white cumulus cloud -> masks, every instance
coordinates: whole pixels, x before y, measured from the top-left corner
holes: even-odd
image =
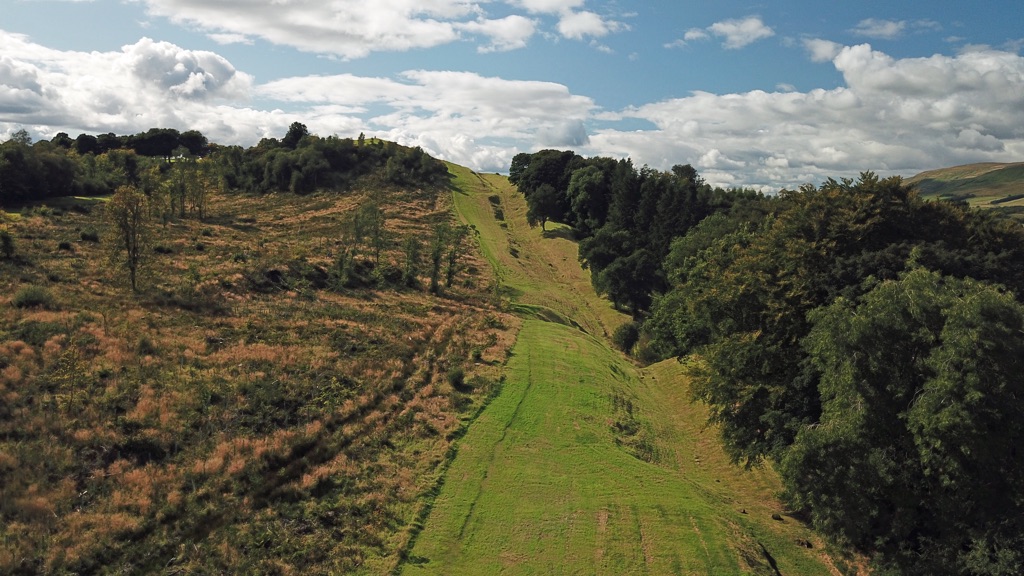
[[[553,14],[569,12],[584,6],[586,0],[509,0],[509,4],[522,8],[532,13],[546,13]]]
[[[810,55],[812,62],[829,62],[839,54],[843,47],[841,44],[821,39],[805,39],[803,43]]]
[[[758,41],[774,36],[775,32],[758,17],[750,16],[742,19],[732,19],[715,23],[705,28],[692,28],[686,31],[682,39],[665,45],[666,48],[670,48],[684,46],[689,42],[708,40],[714,37],[722,39],[722,46],[727,49],[739,49]]]
[[[81,52],[52,50],[34,43],[23,36],[0,31],[0,51],[4,56],[0,61],[0,117],[12,124],[31,126],[59,126],[83,130],[128,131],[143,127],[184,125],[198,115],[225,102],[245,101],[251,89],[252,78],[234,68],[226,59],[212,52],[186,50],[167,42],[158,42],[145,38],[114,52]],[[20,94],[23,102],[26,89],[35,95],[31,107],[20,110],[9,94]]]
[[[558,24],[558,29],[561,35],[570,39],[581,40],[587,37],[597,38],[605,36],[622,28],[620,23],[606,19],[595,13],[585,11],[564,14]]]
[[[139,0],[145,3],[151,15],[165,17],[176,23],[190,25],[205,31],[217,38],[258,37],[276,44],[292,46],[304,51],[337,55],[347,58],[363,57],[375,51],[399,51],[432,47],[453,42],[460,39],[458,25],[476,21],[482,13],[479,3],[466,0],[376,0],[369,2],[354,0],[251,0],[242,4],[236,0]]]
[[[855,176],[862,170],[908,175],[930,168],[983,161],[1009,162],[1024,159],[1024,57],[1015,52],[976,46],[955,55],[936,55],[925,58],[896,58],[866,45],[844,46],[823,40],[804,41],[811,59],[833,67],[843,79],[838,87],[800,91],[793,86],[780,86],[777,90],[719,94],[703,91],[615,111],[601,109],[597,102],[558,83],[507,79],[465,71],[417,70],[377,77],[346,74],[284,78],[261,84],[220,55],[145,38],[108,52],[62,51],[38,44],[24,36],[0,31],[0,135],[25,127],[38,139],[60,131],[129,134],[155,127],[199,130],[218,143],[252,145],[264,137],[281,137],[293,121],[304,122],[315,134],[353,136],[361,132],[421,147],[433,154],[480,170],[504,171],[515,153],[549,147],[574,148],[583,154],[633,158],[635,163],[665,169],[680,163],[694,164],[711,184],[778,188],[818,182],[827,177]]]
[[[524,48],[536,31],[536,22],[531,19],[517,15],[511,15],[504,18],[491,20],[481,19],[477,21],[458,24],[459,29],[472,33],[489,37],[491,41],[489,45],[482,45],[477,49],[481,52],[506,51]]]
[[[515,152],[540,146],[580,146],[587,142],[587,134],[583,124],[596,107],[592,99],[571,94],[565,86],[548,82],[508,80],[465,72],[416,70],[403,73],[399,79],[365,78],[348,75],[288,78],[272,82],[258,88],[260,95],[268,98],[320,105],[328,104],[357,109],[383,105],[385,112],[366,116],[367,131],[409,145],[419,145],[429,152],[445,159],[467,164],[477,169],[492,171],[505,170]]]
[[[716,181],[724,185],[739,183],[761,187],[794,187],[833,176],[855,176],[862,170],[909,176],[925,169],[982,161],[1019,161],[1024,155],[1024,56],[991,49],[972,51],[955,56],[897,59],[864,45],[850,46],[810,43],[812,56],[833,55],[832,64],[843,76],[845,85],[831,90],[818,89],[805,92],[752,92],[718,95],[704,92],[624,110],[621,116],[649,121],[657,128],[641,131],[598,130],[591,134],[590,147],[596,153],[632,156],[636,162],[666,168],[673,163],[688,163],[711,169],[726,169],[733,176]]]
[[[710,34],[706,31],[698,28],[694,28],[687,31],[684,35],[684,41],[692,41],[705,40],[710,38]]]
[[[893,39],[899,37],[903,33],[907,26],[906,21],[898,21],[870,18],[859,22],[851,31],[855,35],[878,39]]]
[[[712,24],[708,29],[713,35],[724,38],[724,47],[728,49],[738,49],[760,40],[774,36],[775,32],[769,27],[764,24],[760,18],[751,16],[740,20],[729,20]]]
[[[488,17],[487,9],[492,0],[291,0],[251,0],[243,4],[236,0],[135,0],[146,5],[149,14],[201,30],[219,44],[250,43],[256,38],[308,52],[335,55],[348,59],[362,58],[374,52],[425,49],[464,40],[478,40],[480,52],[506,51],[525,47],[537,29],[536,16],[557,17],[556,29],[563,37],[577,40],[604,36],[625,28],[625,24],[584,9],[585,0],[504,0],[505,7],[526,12],[495,18]]]

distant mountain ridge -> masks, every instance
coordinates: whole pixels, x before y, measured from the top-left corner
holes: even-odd
[[[907,179],[907,183],[915,185],[922,196],[965,201],[974,206],[983,207],[1024,207],[1024,162],[1016,163],[978,163],[926,171]]]

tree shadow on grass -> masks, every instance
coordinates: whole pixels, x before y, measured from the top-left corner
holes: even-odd
[[[569,227],[561,227],[554,229],[543,230],[543,237],[547,239],[560,238],[572,241],[576,241],[577,240],[574,228]]]

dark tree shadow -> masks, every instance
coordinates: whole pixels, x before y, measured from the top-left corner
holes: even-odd
[[[548,239],[555,238],[560,238],[572,241],[577,241],[575,230],[569,227],[561,227],[556,229],[544,230],[543,233],[543,237]]]
[[[759,542],[758,544],[760,547],[763,555],[777,576],[782,576],[782,575],[778,568],[776,560],[774,558],[763,545]]]

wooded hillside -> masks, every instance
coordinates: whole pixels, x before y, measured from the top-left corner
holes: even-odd
[[[591,268],[594,286],[631,310],[637,321],[616,333],[616,343],[646,362],[674,356],[690,364],[697,398],[707,403],[727,449],[738,463],[755,466],[768,459],[781,471],[788,501],[826,535],[871,555],[879,568],[910,574],[1010,574],[1024,571],[1024,462],[1018,449],[1024,433],[1024,355],[1024,235],[1019,224],[994,211],[979,211],[961,203],[925,200],[898,178],[882,179],[867,171],[857,180],[831,181],[768,197],[741,191],[711,190],[688,165],[663,173],[606,159],[583,159],[570,152],[545,151],[517,157],[512,175],[535,213],[573,225],[581,240],[579,258]]]

